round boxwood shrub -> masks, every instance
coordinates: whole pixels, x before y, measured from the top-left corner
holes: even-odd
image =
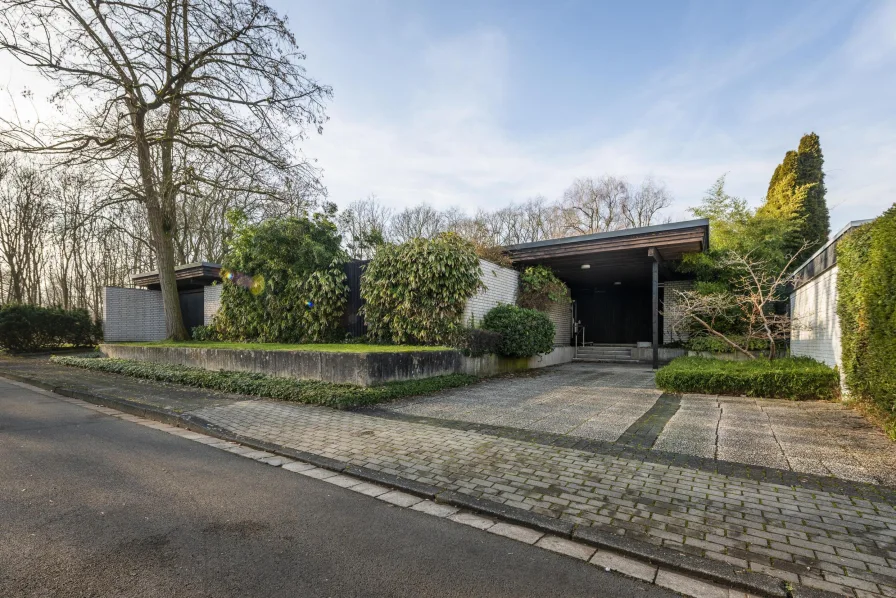
[[[501,334],[502,338],[497,348],[499,354],[510,357],[528,357],[552,351],[555,332],[555,327],[546,314],[533,309],[523,308],[513,305],[500,305],[489,311],[483,319],[481,327]]]

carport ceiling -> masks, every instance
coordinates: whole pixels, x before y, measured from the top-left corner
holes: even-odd
[[[684,254],[705,251],[708,245],[708,220],[695,220],[690,221],[564,238],[504,247],[514,264],[522,266],[540,264],[549,267],[569,285],[579,287],[600,286],[620,282],[624,285],[639,284],[650,284],[653,259],[648,251],[654,247],[665,261],[679,260]]]

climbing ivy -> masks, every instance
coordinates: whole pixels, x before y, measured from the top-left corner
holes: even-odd
[[[466,303],[481,287],[481,269],[474,245],[453,233],[444,233],[432,239],[416,238],[398,245],[388,244],[380,246],[375,257],[366,267],[361,280],[361,295],[366,303],[363,309],[369,335],[374,339],[397,343],[440,344],[451,343],[462,328],[461,321]]]
[[[541,265],[528,267],[520,274],[520,283],[519,294],[517,302],[519,306],[544,311],[548,309],[552,303],[570,303],[570,291],[566,284],[558,278],[549,268]]]

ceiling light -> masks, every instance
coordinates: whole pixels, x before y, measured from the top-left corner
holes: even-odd
[[[613,283],[615,284],[614,285],[618,286],[622,284],[622,282],[621,281],[617,281]]]
[[[582,264],[581,267],[581,269],[586,270],[591,268],[590,264]]]

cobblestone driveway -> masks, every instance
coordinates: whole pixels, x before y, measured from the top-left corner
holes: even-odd
[[[787,485],[710,471],[540,444],[469,431],[269,401],[246,401],[193,412],[210,422],[237,433],[555,517],[773,575],[785,579],[854,596],[896,596],[896,512],[892,506],[896,492],[873,486],[854,486],[843,492],[820,491],[817,480]]]
[[[382,408],[395,414],[509,427],[603,441],[617,441],[639,420],[651,419],[657,432],[645,448],[733,462],[836,477],[856,481],[896,486],[896,451],[891,441],[853,410],[833,402],[799,402],[686,394],[674,405],[662,405],[661,392],[655,389],[653,370],[640,366],[573,363],[550,369],[538,375],[490,380],[475,386],[456,389],[428,397],[395,403]]]

